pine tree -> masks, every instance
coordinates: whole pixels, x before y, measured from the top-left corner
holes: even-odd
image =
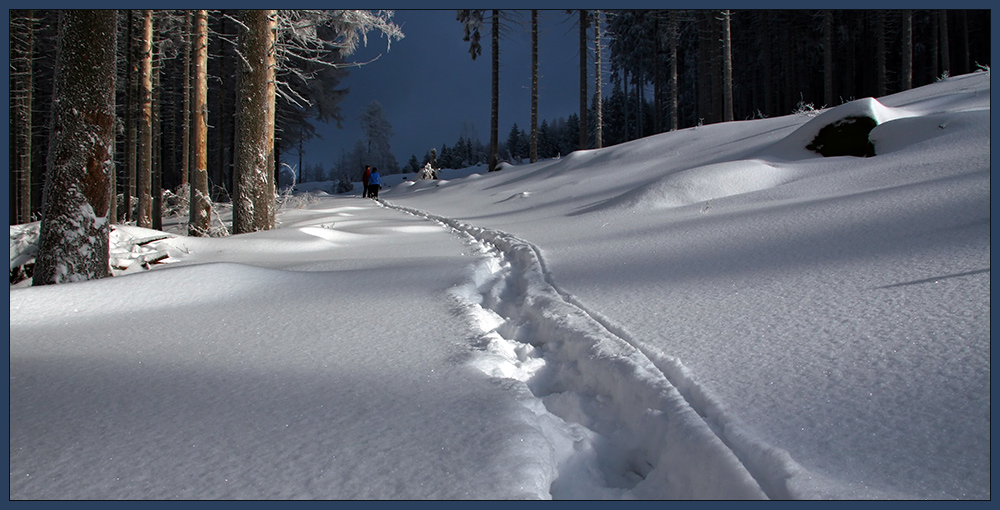
[[[393,173],[398,170],[398,164],[391,151],[390,140],[394,133],[390,124],[386,118],[382,105],[377,101],[371,101],[363,110],[359,118],[362,129],[364,133],[367,146],[367,157],[370,165],[378,168],[382,175]]]
[[[520,150],[519,143],[521,136],[521,132],[517,124],[514,123],[508,135],[506,143],[507,152],[512,159],[512,163],[518,163],[523,156]]]

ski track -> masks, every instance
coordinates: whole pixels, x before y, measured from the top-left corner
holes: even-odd
[[[552,498],[609,499],[796,499],[790,481],[808,474],[785,451],[763,443],[751,437],[693,377],[680,361],[636,340],[630,334],[556,286],[538,247],[504,232],[478,227],[378,199],[381,205],[438,223],[466,239],[482,257],[479,262],[467,269],[467,281],[451,290],[451,295],[479,332],[475,347],[483,354],[474,364],[486,374],[505,381],[520,380],[530,393],[524,404],[538,415],[548,414],[540,423],[557,422],[560,433],[542,430],[554,445],[559,472],[551,487]],[[603,486],[583,495],[579,484],[566,481],[587,475]]]

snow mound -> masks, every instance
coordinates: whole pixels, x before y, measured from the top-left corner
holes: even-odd
[[[822,157],[806,147],[812,143],[823,128],[847,122],[855,118],[869,118],[875,121],[876,126],[893,120],[916,116],[904,109],[886,107],[874,98],[863,98],[824,111],[797,129],[786,137],[765,150],[766,155],[788,161]]]
[[[617,196],[590,209],[626,209],[630,210],[661,209],[675,208],[772,188],[791,181],[797,176],[789,169],[780,167],[762,160],[755,159],[719,163],[684,170],[670,174]]]

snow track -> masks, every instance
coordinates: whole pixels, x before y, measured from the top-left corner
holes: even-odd
[[[483,257],[468,269],[466,282],[452,289],[453,296],[479,332],[477,343],[482,355],[475,364],[486,373],[505,381],[520,380],[531,393],[524,403],[538,414],[549,414],[542,423],[558,423],[543,431],[552,442],[558,472],[550,490],[554,498],[724,499],[795,498],[787,482],[803,471],[784,451],[753,441],[701,387],[678,360],[647,348],[555,286],[538,249],[530,243],[503,232],[471,225],[379,200],[385,206],[439,223],[466,237]],[[566,480],[588,475],[596,486],[591,493],[580,493],[580,483]]]

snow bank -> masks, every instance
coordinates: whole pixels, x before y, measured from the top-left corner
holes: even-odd
[[[902,108],[894,108],[886,107],[874,98],[865,98],[846,103],[842,105],[825,110],[779,141],[762,152],[763,157],[775,158],[778,160],[791,161],[811,158],[820,156],[806,148],[817,136],[824,127],[837,124],[854,117],[864,117],[873,119],[877,125],[898,119],[916,115]]]

